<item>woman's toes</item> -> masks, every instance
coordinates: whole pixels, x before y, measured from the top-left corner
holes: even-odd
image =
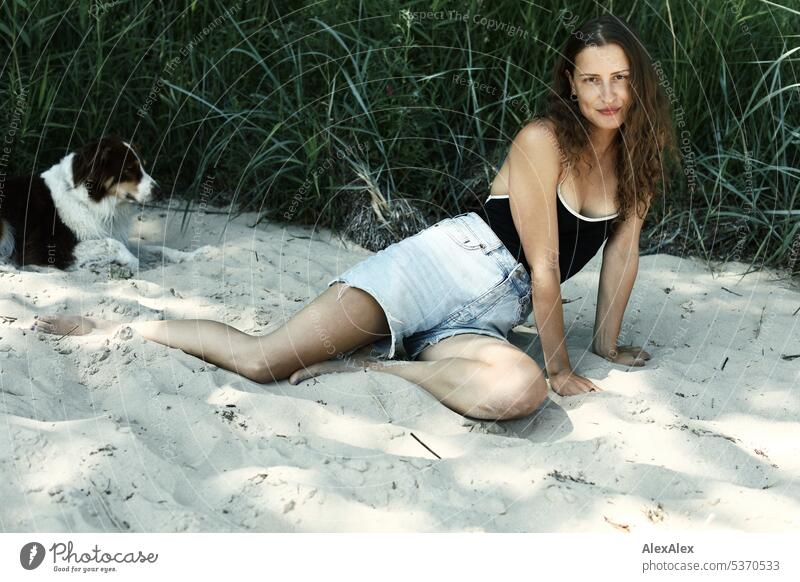
[[[305,367],[294,372],[289,376],[289,384],[296,384],[317,376],[325,374],[341,372],[351,372],[366,368],[365,362],[361,360],[355,361],[347,361],[335,359],[325,361]]]
[[[57,315],[43,314],[45,315],[36,315],[34,323],[35,326],[48,326],[51,328],[55,327],[59,321],[59,316]]]
[[[315,374],[307,368],[302,368],[292,373],[289,378],[289,383],[292,385],[296,385],[306,380],[315,376]]]
[[[48,333],[62,335],[84,335],[90,333],[95,327],[88,318],[59,315],[40,315],[36,318],[32,329]]]
[[[54,333],[54,329],[52,325],[46,322],[39,320],[31,327],[35,331],[47,333]]]
[[[33,324],[29,327],[32,331],[41,332],[52,333],[52,328],[51,324],[38,316],[35,316]]]

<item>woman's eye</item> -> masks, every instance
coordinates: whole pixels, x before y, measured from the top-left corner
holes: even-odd
[[[621,80],[625,80],[629,77],[626,75],[617,75],[616,74],[615,79]],[[598,79],[596,77],[592,77],[590,78],[586,78],[585,77],[584,82],[592,82]]]

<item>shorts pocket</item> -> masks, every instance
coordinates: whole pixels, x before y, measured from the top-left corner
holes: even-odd
[[[459,309],[443,320],[440,325],[446,325],[455,324],[462,325],[473,321],[479,319],[492,309],[499,302],[505,297],[512,293],[516,297],[510,277],[506,278],[475,299]]]
[[[490,236],[483,236],[472,229],[466,222],[462,214],[452,218],[442,226],[445,232],[453,241],[464,249],[471,250],[481,249],[486,255],[502,246],[502,242],[496,235]]]
[[[520,299],[519,302],[517,320],[514,326],[521,325],[526,322],[529,316],[532,312],[532,300],[530,295],[528,295]]]

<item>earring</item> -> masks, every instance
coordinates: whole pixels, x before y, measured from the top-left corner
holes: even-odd
[[[578,99],[576,93],[572,92],[570,98],[573,102],[577,102]]]

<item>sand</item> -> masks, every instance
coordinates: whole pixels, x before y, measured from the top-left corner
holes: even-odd
[[[226,214],[194,213],[181,233],[182,213],[150,209],[138,220],[132,240],[197,251],[195,259],[175,264],[146,259],[132,278],[109,279],[107,272],[22,271],[0,265],[0,471],[0,528],[7,532],[234,532],[380,531],[643,532],[679,530],[796,531],[800,522],[800,454],[800,392],[800,349],[800,292],[772,271],[747,273],[743,263],[708,268],[702,261],[666,255],[643,256],[623,327],[624,337],[653,354],[646,367],[627,369],[589,353],[600,256],[562,288],[570,359],[577,372],[593,380],[604,392],[566,399],[552,393],[543,408],[526,419],[496,423],[469,420],[446,408],[421,388],[399,378],[374,371],[325,375],[293,387],[285,381],[261,386],[175,350],[126,335],[59,338],[29,331],[35,313],[66,312],[124,321],[184,317],[217,319],[254,334],[271,331],[323,290],[328,279],[371,253],[324,230],[257,221],[254,214],[241,215],[226,227]],[[510,339],[542,363],[533,325],[516,327]]]

